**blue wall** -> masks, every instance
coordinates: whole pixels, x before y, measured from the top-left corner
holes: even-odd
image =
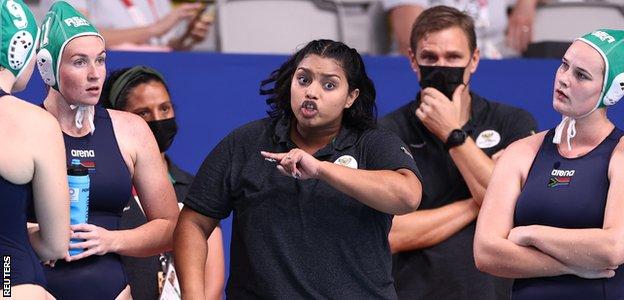
[[[266,106],[263,98],[258,93],[260,81],[264,79],[285,60],[284,56],[262,55],[233,55],[198,53],[143,53],[109,52],[107,66],[109,70],[140,64],[149,65],[161,71],[167,80],[175,104],[180,131],[169,152],[175,162],[188,171],[196,172],[204,158],[220,139],[233,129],[247,122],[266,116]],[[541,129],[551,128],[560,121],[560,117],[552,108],[552,89],[555,71],[559,63],[555,60],[519,60],[482,61],[471,83],[472,89],[487,98],[524,108],[534,115]],[[365,57],[366,67],[376,86],[378,94],[377,102],[380,117],[400,106],[414,97],[418,89],[417,79],[405,57]],[[45,90],[39,75],[35,74],[27,89],[17,95],[34,103],[41,103]],[[621,129],[624,124],[624,104],[609,109],[609,116]],[[230,219],[222,223],[226,245],[226,254],[229,254],[229,241]]]

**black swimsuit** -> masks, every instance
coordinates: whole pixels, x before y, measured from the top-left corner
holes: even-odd
[[[517,201],[514,218],[514,226],[523,226],[535,224],[563,228],[602,228],[608,191],[610,183],[607,175],[611,156],[620,139],[624,134],[620,129],[616,128],[595,149],[578,158],[566,158],[560,155],[556,146],[552,141],[554,130],[548,132],[533,163],[524,187]],[[563,299],[568,300],[579,299],[624,299],[624,272],[619,268],[614,277],[606,279],[586,279],[571,275],[522,279],[516,279],[513,286],[512,299]]]
[[[0,227],[0,253],[3,257],[2,263],[10,266],[10,270],[9,277],[11,286],[23,284],[34,284],[46,287],[45,280],[40,261],[30,243],[26,226],[27,218],[27,205],[32,202],[32,186],[30,182],[22,185],[13,184],[0,176],[0,219],[2,223]],[[0,97],[10,95],[0,89]]]
[[[90,184],[89,215],[88,223],[102,227],[108,230],[119,230],[119,221],[123,210],[131,196],[132,183],[130,174],[117,143],[109,114],[106,109],[96,106],[94,122],[96,130],[93,135],[89,134],[82,137],[72,137],[63,133],[66,150],[66,157],[68,162],[74,159],[80,159],[82,165],[89,168]],[[63,260],[59,260],[54,268],[44,267],[49,289],[54,296],[59,299],[114,299],[128,284],[126,275],[119,254],[109,253],[101,256],[95,255],[68,263]]]

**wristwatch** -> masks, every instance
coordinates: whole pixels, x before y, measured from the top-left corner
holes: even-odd
[[[454,147],[462,145],[465,141],[467,137],[467,133],[464,130],[460,129],[455,129],[453,130],[452,130],[447,139],[444,146],[445,146],[446,151]]]

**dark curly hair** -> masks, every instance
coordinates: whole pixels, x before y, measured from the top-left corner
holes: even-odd
[[[336,60],[343,69],[347,78],[349,92],[359,88],[359,95],[351,107],[344,110],[343,121],[346,126],[360,131],[376,127],[377,110],[375,102],[376,92],[373,82],[367,75],[362,58],[355,49],[349,47],[343,43],[330,40],[313,40],[293,55],[279,68],[271,73],[270,77],[262,81],[260,87],[260,95],[267,95],[266,103],[271,108],[267,112],[271,118],[278,118],[283,116],[292,117],[293,113],[290,105],[291,97],[291,85],[294,74],[301,61],[309,55],[317,55],[324,58],[330,58]]]

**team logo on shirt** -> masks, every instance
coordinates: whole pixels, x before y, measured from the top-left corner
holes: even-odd
[[[481,132],[477,138],[475,142],[478,147],[482,149],[494,147],[500,143],[501,137],[499,133],[497,131],[493,130],[486,130],[482,132]]]
[[[548,187],[552,188],[560,186],[566,186],[570,184],[571,180],[575,173],[575,170],[564,170],[556,169],[556,168],[551,171],[551,176],[547,185]]]
[[[340,156],[334,163],[342,166],[348,167],[353,169],[357,169],[358,167],[358,163],[356,159],[352,156],[348,155],[342,155],[344,156]]]

